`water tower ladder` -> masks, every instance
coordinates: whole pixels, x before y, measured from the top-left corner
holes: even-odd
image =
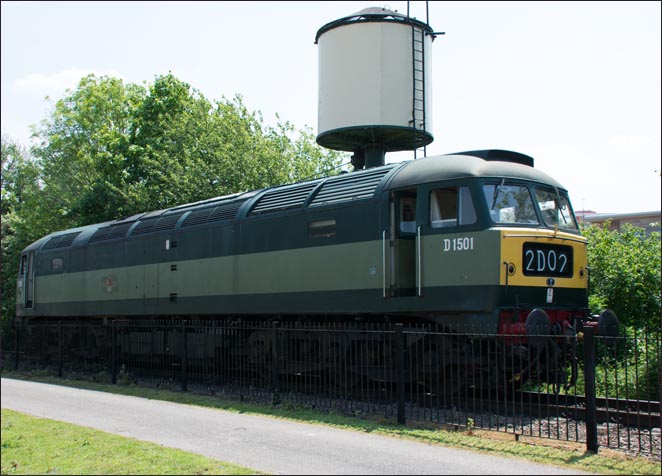
[[[421,129],[425,134],[426,128],[425,79],[425,70],[424,51],[425,31],[412,25],[412,71],[413,87],[412,126],[414,133],[414,158],[416,158],[419,141],[416,131]],[[423,155],[426,156],[426,146],[423,146]]]

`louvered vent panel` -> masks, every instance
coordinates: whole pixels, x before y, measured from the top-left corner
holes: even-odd
[[[158,219],[159,218],[149,218],[151,219],[141,220],[136,227],[132,231],[131,235],[138,235],[148,233],[152,230],[152,228]]]
[[[178,221],[184,213],[180,213],[178,214],[170,215],[162,217],[158,221],[151,230],[152,232],[173,229]]]
[[[59,244],[58,243],[58,248],[67,247],[71,245],[76,237],[81,233],[79,232],[73,232],[75,233],[70,233],[62,236],[62,238]]]
[[[206,208],[208,209],[199,210],[191,212],[184,221],[182,225],[183,227],[201,224],[206,222],[212,212],[213,208]]]
[[[61,239],[61,234],[60,236],[56,236],[50,239],[49,240],[43,247],[44,250],[49,249],[57,248],[59,243]]]
[[[289,209],[302,207],[311,190],[317,185],[317,181],[313,183],[307,183],[296,187],[284,188],[280,188],[272,190],[263,195],[250,213],[250,215],[256,215],[280,211]]]
[[[68,233],[70,234],[59,235],[52,238],[45,244],[43,248],[44,250],[49,249],[62,248],[70,246],[74,240],[81,232]]]
[[[90,243],[125,237],[127,232],[133,223],[132,222],[98,229],[90,239],[89,242]]]
[[[217,221],[230,219],[235,218],[236,214],[243,202],[239,202],[226,205],[222,205],[215,208],[207,221]]]
[[[92,236],[89,241],[89,243],[92,243],[105,240],[109,237],[112,227],[105,227],[97,230]]]
[[[129,223],[122,224],[120,225],[116,225],[112,227],[109,234],[108,239],[113,239],[125,237],[129,228],[133,225],[133,221]]]
[[[381,167],[376,170],[370,170],[363,172],[356,172],[329,179],[321,188],[310,203],[310,207],[320,206],[324,205],[371,198],[382,179],[393,167]]]

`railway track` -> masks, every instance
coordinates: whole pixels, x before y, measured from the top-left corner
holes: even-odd
[[[634,426],[642,428],[657,428],[662,427],[661,408],[661,402],[626,399],[606,398],[596,397],[596,417],[598,423],[619,423],[626,426]],[[553,412],[559,412],[559,416],[567,416],[574,415],[577,419],[586,420],[586,397],[582,396],[521,392],[513,397],[515,401],[531,402],[536,408],[549,409]],[[565,412],[573,412],[569,414]]]
[[[426,392],[422,392],[418,389],[407,388],[404,393],[405,400],[417,406],[429,408],[453,408],[461,411],[481,413],[486,412],[509,416],[518,416],[536,418],[559,418],[586,421],[586,397],[582,395],[571,395],[518,391],[507,397],[491,395],[468,394],[451,396]],[[607,423],[644,429],[662,428],[661,402],[639,400],[624,398],[612,398],[596,397],[596,424]],[[396,395],[395,385],[373,384],[365,384],[356,386],[349,392],[353,397],[360,396],[369,401],[378,402],[392,398]],[[315,382],[315,387],[319,392],[319,382]],[[311,388],[312,393],[316,392]]]
[[[417,404],[428,407],[432,406],[449,405],[465,411],[476,412],[492,412],[496,414],[511,415],[519,415],[540,418],[570,418],[577,420],[586,421],[586,397],[578,395],[566,395],[546,393],[524,392],[517,392],[510,397],[488,398],[479,396],[447,399],[436,395],[429,395],[419,396],[415,399]],[[649,429],[662,427],[661,402],[597,397],[596,402],[596,423],[616,423],[620,425]]]

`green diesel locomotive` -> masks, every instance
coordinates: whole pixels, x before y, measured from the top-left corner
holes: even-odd
[[[587,307],[588,272],[585,240],[581,234],[566,190],[555,179],[534,168],[532,157],[498,149],[428,157],[299,183],[226,196],[55,233],[30,244],[22,253],[17,295],[17,315],[24,319],[142,319],[146,318],[229,319],[233,318],[320,320],[342,323],[359,319],[388,320],[411,324],[431,321],[460,336],[478,328],[482,335],[508,335],[501,346],[511,362],[514,356],[528,355],[512,372],[519,372],[533,356],[546,367],[547,380],[566,381],[565,373],[560,369],[564,336],[573,335],[578,326],[594,320]],[[616,324],[612,313],[606,313],[600,324],[603,334]],[[427,349],[443,346],[443,342],[426,342]],[[423,345],[410,339],[408,346]]]

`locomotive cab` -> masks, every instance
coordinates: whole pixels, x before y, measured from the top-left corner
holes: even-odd
[[[512,153],[517,160],[488,160],[475,153],[462,153],[413,161],[395,173],[390,186],[390,229],[389,298],[418,296],[429,303],[424,306],[444,320],[453,319],[452,313],[463,312],[462,323],[470,313],[474,324],[490,326],[496,331],[500,309],[517,307],[550,308],[557,306],[585,311],[587,304],[587,285],[586,242],[580,233],[567,192],[557,181],[532,167],[533,160],[524,163],[525,155]]]
[[[402,309],[407,309],[454,332],[498,337],[504,341],[508,362],[521,361],[520,369],[511,369],[510,374],[518,374],[525,365],[520,358],[523,350],[528,359],[537,358],[548,382],[558,384],[568,382],[561,360],[565,357],[564,338],[573,335],[591,318],[588,308],[588,275],[586,239],[582,237],[567,191],[555,180],[533,167],[533,158],[504,151],[478,151],[413,161],[399,171],[392,180],[391,209],[392,231],[389,298],[394,302],[403,302]],[[609,313],[609,323],[601,326],[602,330],[618,328],[616,317]],[[409,209],[415,209],[415,223],[406,219]]]

